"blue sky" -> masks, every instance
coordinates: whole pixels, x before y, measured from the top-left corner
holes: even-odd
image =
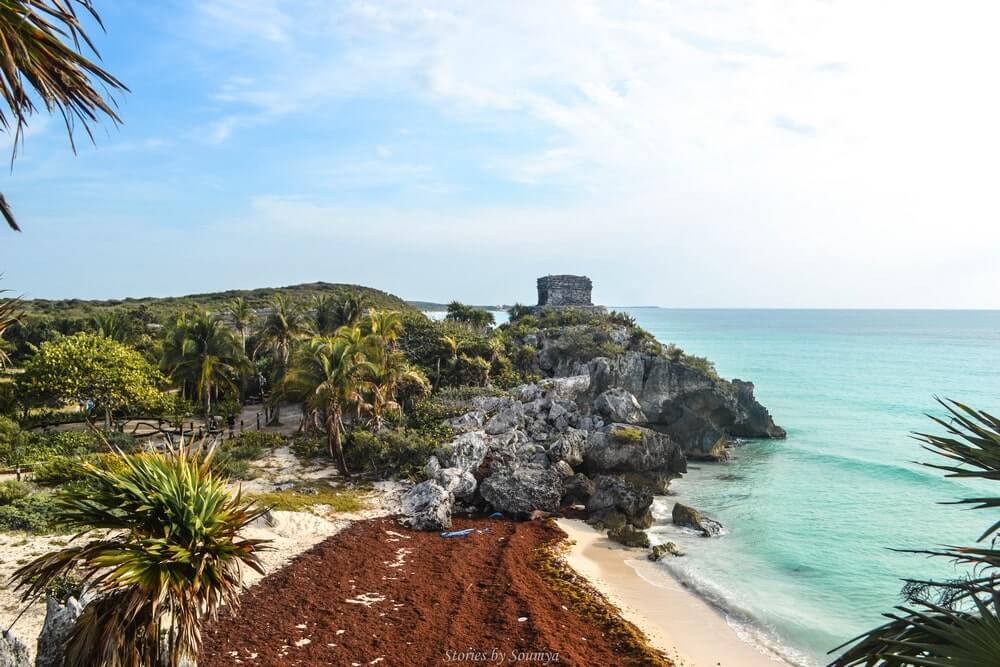
[[[30,297],[114,297],[176,294],[323,280],[369,284],[410,298],[488,303],[534,300],[534,277],[548,273],[587,273],[595,280],[595,298],[603,303],[701,307],[1000,307],[1000,235],[992,174],[999,147],[997,96],[989,85],[998,49],[988,30],[996,10],[985,2],[942,11],[914,3],[641,2],[445,3],[222,0],[145,2],[97,0],[108,30],[96,40],[106,66],[132,89],[120,98],[122,127],[99,126],[94,147],[79,136],[80,154],[72,155],[58,119],[35,117],[13,169],[0,184],[26,230],[0,242],[4,286]]]

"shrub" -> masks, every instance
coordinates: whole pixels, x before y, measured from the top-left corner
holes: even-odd
[[[54,531],[56,520],[56,507],[54,497],[47,493],[34,493],[4,505],[0,505],[0,529],[10,531],[24,531],[32,533],[41,533]]]
[[[119,470],[123,464],[121,456],[111,453],[102,454],[72,455],[64,455],[54,456],[35,465],[33,469],[34,481],[39,484],[47,486],[57,486],[81,481],[90,476],[84,464],[89,463],[102,470],[115,471]]]
[[[304,434],[299,434],[292,438],[290,446],[291,452],[298,458],[302,460],[310,460],[318,457],[325,453],[326,449],[324,443],[317,437]]]
[[[0,506],[7,505],[24,498],[29,495],[31,491],[31,487],[27,484],[23,482],[15,480],[8,480],[0,483]]]
[[[419,479],[422,475],[422,470],[428,459],[435,451],[439,443],[433,438],[411,429],[384,430],[378,435],[358,429],[350,434],[349,446],[345,452],[349,465],[356,469],[364,469],[381,479],[392,478]]]

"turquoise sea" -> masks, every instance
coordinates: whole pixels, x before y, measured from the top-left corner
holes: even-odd
[[[935,460],[908,434],[915,430],[937,430],[924,413],[942,413],[933,396],[950,397],[996,414],[1000,413],[1000,311],[679,310],[636,308],[625,310],[663,342],[674,342],[689,352],[711,358],[722,376],[754,381],[758,398],[789,433],[786,441],[753,441],[734,451],[734,460],[724,464],[693,464],[691,472],[671,486],[678,496],[657,499],[653,540],[681,542],[689,556],[664,562],[664,566],[726,612],[730,622],[747,640],[775,649],[802,665],[827,663],[827,651],[880,622],[880,615],[900,602],[901,576],[956,576],[950,562],[890,551],[889,547],[909,548],[972,543],[997,516],[988,510],[970,511],[940,503],[969,495],[977,489],[911,462]],[[678,498],[721,520],[728,532],[720,538],[704,539],[669,525],[670,507]]]

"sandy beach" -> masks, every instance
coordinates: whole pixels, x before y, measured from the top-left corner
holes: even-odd
[[[568,565],[584,577],[622,611],[622,616],[642,630],[654,646],[662,650],[680,667],[776,667],[790,665],[778,656],[767,655],[741,640],[720,611],[674,580],[662,578],[666,585],[653,584],[638,573],[648,569],[651,580],[660,581],[659,573],[654,571],[657,566],[647,561],[645,551],[627,548],[611,541],[603,534],[580,520],[560,519],[557,523],[573,543],[565,555]]]

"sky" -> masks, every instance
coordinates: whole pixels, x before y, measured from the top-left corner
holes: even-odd
[[[80,136],[74,157],[59,118],[34,117],[12,170],[0,176],[0,189],[14,208],[24,233],[0,232],[1,286],[31,298],[105,298],[156,296],[323,281],[366,284],[412,299],[482,303],[535,302],[535,278],[552,272],[589,275],[598,304],[681,307],[865,307],[1000,308],[1000,205],[995,182],[1000,151],[1000,90],[995,86],[1000,5],[990,2],[763,0],[475,2],[400,2],[301,0],[94,0],[108,31],[94,35],[105,66],[132,89],[118,98],[123,124],[98,126],[93,146]]]

